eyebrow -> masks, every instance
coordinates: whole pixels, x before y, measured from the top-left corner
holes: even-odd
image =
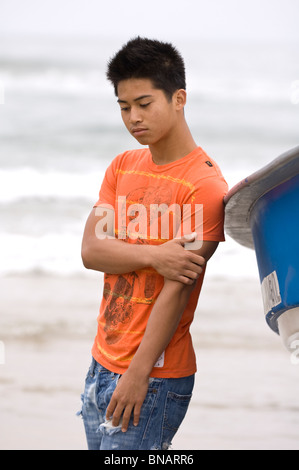
[[[141,96],[136,98],[132,101],[136,102],[145,98],[150,98],[154,95],[143,95]],[[120,103],[127,103],[127,101],[118,99],[117,102]]]

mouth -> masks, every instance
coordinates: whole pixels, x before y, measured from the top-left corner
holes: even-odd
[[[139,128],[135,127],[137,128],[132,128],[131,130],[131,134],[135,136],[136,137],[144,135],[147,131],[147,129],[145,128]]]

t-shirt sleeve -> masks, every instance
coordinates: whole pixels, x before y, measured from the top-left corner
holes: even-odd
[[[190,221],[186,216],[185,226],[191,229],[184,230],[185,234],[191,231],[193,232],[197,232],[197,240],[210,241],[225,241],[224,230],[224,197],[228,189],[227,184],[222,176],[211,176],[200,181],[192,196],[189,200],[187,206],[191,208],[191,214]]]
[[[99,192],[99,197],[98,201],[94,205],[94,207],[102,206],[107,207],[111,207],[115,208],[116,192],[116,175],[117,158],[114,159],[107,169]]]
[[[227,184],[223,177],[218,176],[204,179],[196,193],[195,199],[195,203],[202,204],[203,220],[203,229],[202,233],[204,241],[225,241],[224,230],[224,196],[226,195],[228,188]]]

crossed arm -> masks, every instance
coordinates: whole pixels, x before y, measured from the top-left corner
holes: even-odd
[[[184,244],[190,241],[190,237],[175,239],[158,246],[148,245],[134,245],[115,239],[108,235],[105,239],[99,240],[96,235],[96,226],[99,219],[93,209],[87,221],[82,244],[82,259],[86,268],[114,274],[125,273],[151,266],[165,278],[164,286],[152,310],[143,339],[128,369],[120,379],[107,409],[107,419],[112,419],[112,424],[117,427],[122,416],[122,431],[126,432],[132,412],[134,425],[138,425],[141,407],[147,393],[149,376],[158,358],[166,348],[175,333],[196,281],[201,273],[205,264],[217,248],[218,242],[204,242],[199,250],[193,251],[188,251],[184,248]],[[159,315],[162,310],[164,315]]]

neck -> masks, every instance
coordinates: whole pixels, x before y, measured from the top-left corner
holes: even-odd
[[[149,146],[152,156],[154,163],[158,165],[162,165],[174,162],[187,155],[193,151],[197,146],[197,145],[193,138],[188,126],[184,120],[184,124],[180,126],[180,128],[175,130],[168,136],[161,141]]]

